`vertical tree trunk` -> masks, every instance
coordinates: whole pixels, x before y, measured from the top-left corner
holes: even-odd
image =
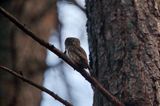
[[[12,66],[11,63],[12,63],[11,60],[10,45],[9,47],[10,40],[9,39],[10,37],[9,32],[11,28],[9,27],[10,25],[9,23],[4,17],[0,16],[0,64],[3,65],[11,67]],[[6,106],[9,101],[9,99],[10,101],[14,90],[11,88],[15,85],[12,84],[13,77],[7,73],[1,72],[0,73],[0,106]],[[9,1],[1,1],[0,5],[4,7],[6,7],[6,5],[11,5],[7,2]],[[8,83],[9,82],[11,83]]]
[[[42,47],[37,43],[28,37],[14,25],[10,23],[7,19],[2,16],[0,18],[0,24],[1,22],[0,29],[0,64],[3,65],[7,66],[11,68],[16,71],[21,71],[24,75],[26,77],[35,82],[39,84],[43,84],[43,74],[45,70],[46,66],[45,60],[46,58],[46,49]],[[15,1],[4,0],[5,4],[2,5],[5,9],[10,11],[15,16],[23,23],[27,24],[28,27],[41,38],[42,38],[47,41],[48,41],[48,39],[51,34],[50,32],[56,28],[56,1],[54,0],[50,1],[42,0],[13,0]],[[41,101],[41,91],[21,81],[8,73],[0,72],[0,106],[39,106]]]
[[[128,106],[160,106],[160,44],[160,0],[86,0],[87,13],[88,19],[87,25],[88,31],[88,38],[89,42],[91,67],[93,68],[93,75],[97,77],[100,82],[114,95],[118,98]],[[94,106],[112,106],[112,104],[108,101],[95,89],[94,100]]]

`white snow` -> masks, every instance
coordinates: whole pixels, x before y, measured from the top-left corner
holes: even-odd
[[[67,64],[63,64],[54,68],[50,68],[46,70],[44,77],[44,86],[49,89],[56,93],[61,97],[69,101],[75,106],[92,106],[93,98],[93,92],[90,83],[84,79],[81,75]],[[88,50],[87,36],[86,29],[86,15],[76,6],[72,4],[69,4],[65,1],[60,1],[57,3],[58,9],[59,19],[61,22],[62,26],[61,33],[61,45],[60,43],[57,36],[55,35],[58,33],[53,33],[54,36],[51,36],[50,41],[56,47],[60,49],[62,44],[62,51],[64,51],[64,42],[67,37],[75,37],[80,38],[81,44],[82,46],[85,50],[88,56],[89,53]],[[41,106],[63,106],[59,101],[55,100],[47,94],[46,93],[42,93],[42,99]],[[49,66],[53,66],[61,61],[61,59],[49,51],[47,51],[47,55],[46,62]],[[76,0],[78,4],[79,4],[84,7],[84,0]],[[66,86],[65,81],[69,84]],[[68,95],[68,90],[70,93],[70,95]]]

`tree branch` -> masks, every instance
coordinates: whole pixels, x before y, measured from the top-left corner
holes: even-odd
[[[40,44],[48,49],[54,53],[59,57],[62,59],[76,70],[87,80],[96,88],[111,102],[116,106],[124,106],[124,104],[120,101],[107,90],[93,77],[88,74],[85,70],[80,68],[74,64],[72,62],[64,53],[59,50],[49,43],[48,43],[43,40],[39,38],[30,30],[24,25],[19,22],[18,20],[5,10],[1,7],[0,8],[0,13],[4,15],[7,18],[19,28],[29,36]]]
[[[29,80],[20,74],[19,74],[16,72],[6,67],[0,65],[0,68],[8,72],[17,77],[25,82],[26,82],[31,85],[41,90],[42,91],[46,92],[48,94],[60,102],[66,106],[73,106],[73,105],[60,97],[53,92],[44,87],[41,86]]]
[[[80,10],[81,8],[81,12],[82,10],[85,14],[86,12],[87,11],[74,0],[68,0],[68,3],[72,3],[78,7]]]

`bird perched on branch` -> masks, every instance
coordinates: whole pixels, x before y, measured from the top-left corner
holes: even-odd
[[[66,37],[65,44],[65,54],[69,57],[72,62],[78,66],[83,69],[87,69],[89,70],[90,68],[88,62],[86,53],[82,47],[80,45],[80,40],[78,38],[72,37],[68,37],[67,39]]]

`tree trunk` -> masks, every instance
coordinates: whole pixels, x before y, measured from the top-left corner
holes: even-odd
[[[46,66],[45,60],[46,58],[46,49],[41,46],[30,38],[25,35],[25,33],[20,30],[8,20],[2,16],[0,18],[0,24],[1,22],[0,29],[0,64],[8,67],[14,70],[15,71],[21,71],[25,77],[26,77],[38,84],[42,85],[43,81],[43,74],[45,70]],[[15,0],[13,1],[6,0],[2,1],[4,2],[3,6],[6,10],[10,10],[11,13],[15,16],[23,23],[27,24],[26,26],[28,27],[41,38],[47,41],[48,41],[49,37],[51,34],[51,30],[53,30],[57,27],[56,10],[56,1],[54,0],[50,1],[42,0]],[[0,106],[39,106],[41,101],[41,91],[21,81],[13,76],[9,74],[4,72],[0,72]]]
[[[90,51],[90,63],[93,70],[93,74],[105,87],[107,89],[120,100],[128,106],[160,106],[160,0],[86,0],[87,13],[88,19],[87,25],[89,45]],[[114,106],[110,102],[105,99],[97,90],[95,90],[94,99],[94,106]]]

